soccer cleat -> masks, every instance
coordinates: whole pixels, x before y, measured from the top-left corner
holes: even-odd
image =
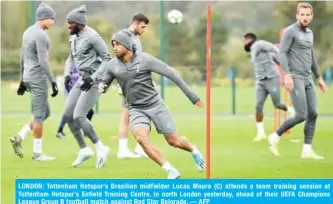
[[[65,134],[62,132],[57,132],[56,135],[57,138],[64,139],[66,138]]]
[[[54,157],[48,156],[42,153],[33,153],[32,160],[39,161],[51,161],[57,159]]]
[[[137,154],[135,154],[129,150],[124,150],[126,151],[120,151],[117,153],[117,157],[118,159],[131,158],[140,158],[141,156]]]
[[[193,159],[194,159],[195,165],[200,172],[203,172],[205,169],[205,163],[204,159],[201,154],[202,153],[200,153],[192,155]]]
[[[273,155],[278,156],[279,156],[279,151],[278,146],[279,138],[275,138],[277,137],[273,134],[272,134],[268,137],[269,147],[269,148]]]
[[[310,152],[302,152],[301,157],[303,159],[308,159],[321,160],[325,158],[315,153],[311,150]]]
[[[21,158],[23,158],[24,157],[22,149],[22,140],[20,136],[18,135],[17,135],[10,137],[10,139],[9,140],[13,148],[15,154]]]
[[[266,140],[267,138],[266,134],[264,133],[258,133],[257,135],[253,140],[254,142],[258,142],[262,140]]]
[[[148,156],[144,151],[141,146],[136,146],[134,150],[134,153],[140,157],[143,157],[148,158]]]
[[[73,165],[71,166],[76,167],[80,165],[85,161],[89,159],[94,155],[93,151],[89,148],[88,147],[83,149],[82,149],[79,151],[77,159],[71,164]]]
[[[178,170],[174,168],[170,168],[172,169],[168,170],[168,177],[166,178],[171,179],[179,179],[180,178],[180,174]]]
[[[109,154],[110,148],[106,146],[103,147],[103,148],[97,151],[97,157],[96,168],[100,168],[104,166],[105,166],[105,164],[107,160],[107,158]]]

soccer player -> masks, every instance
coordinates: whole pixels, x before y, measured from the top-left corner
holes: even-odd
[[[104,67],[110,59],[106,44],[97,32],[87,25],[87,13],[86,6],[84,5],[69,12],[67,16],[69,32],[72,36],[70,44],[70,54],[66,62],[65,75],[65,88],[70,81],[70,72],[74,65],[75,64],[79,66],[80,78],[71,90],[67,98],[63,114],[68,125],[80,148],[77,159],[73,162],[72,166],[75,168],[94,155],[93,151],[88,147],[81,132],[81,128],[85,132],[95,147],[97,152],[97,157],[96,168],[104,167],[109,153],[109,148],[103,144],[97,135],[91,123],[86,116],[88,112],[96,103],[99,97],[98,89],[98,85],[102,78]],[[96,69],[101,68],[102,72],[97,74]]]
[[[326,92],[327,88],[325,83],[321,77],[318,69],[318,65],[313,50],[313,32],[308,27],[313,18],[313,13],[312,6],[307,3],[299,3],[297,7],[297,11],[296,15],[297,21],[285,29],[280,44],[280,49],[279,53],[281,66],[286,74],[285,77],[285,88],[290,92],[292,102],[296,112],[295,116],[287,119],[278,129],[278,130],[270,135],[268,139],[269,143],[269,147],[271,151],[275,156],[279,155],[278,145],[280,138],[284,132],[290,129],[301,122],[305,121],[304,132],[304,143],[301,158],[308,159],[324,159],[324,157],[317,155],[312,149],[312,143],[316,126],[316,120],[318,115],[317,108],[317,98],[314,83],[310,73],[313,73],[322,92]]]
[[[173,81],[185,94],[189,98],[192,103],[201,108],[203,107],[203,103],[199,98],[188,86],[177,73],[176,71],[163,62],[146,53],[140,52],[136,53],[133,49],[133,43],[131,38],[131,34],[127,31],[120,31],[114,35],[111,42],[114,48],[116,55],[108,64],[102,82],[99,86],[99,93],[105,92],[115,78],[122,89],[125,98],[129,107],[130,127],[137,141],[143,148],[146,154],[155,162],[168,172],[168,179],[176,179],[180,177],[179,171],[169,163],[159,150],[149,143],[149,133],[151,129],[150,123],[153,122],[158,133],[163,134],[168,144],[174,147],[182,149],[191,153],[193,157],[195,164],[199,171],[204,171],[205,165],[204,159],[198,149],[185,138],[178,135],[173,119],[169,110],[154,87],[152,80],[152,71],[166,77]]]
[[[47,161],[53,160],[56,158],[43,154],[42,145],[43,123],[50,115],[50,109],[48,99],[48,79],[51,83],[52,87],[52,92],[51,96],[54,97],[58,94],[58,88],[54,77],[50,69],[48,60],[48,53],[50,42],[45,30],[50,28],[54,23],[55,13],[52,7],[44,3],[41,3],[36,12],[36,23],[28,28],[23,34],[21,55],[20,60],[20,67],[21,81],[17,93],[19,95],[23,95],[26,91],[30,92],[31,96],[33,115],[33,119],[21,129],[17,135],[11,137],[10,141],[16,154],[23,159],[22,142],[28,133],[32,130],[33,132],[33,153],[32,160]]]
[[[67,97],[70,91],[76,82],[78,81],[79,77],[79,70],[77,65],[74,65],[74,67],[71,73],[70,78],[67,78],[68,82],[66,82],[64,83],[68,85],[64,87],[65,89],[65,96]],[[64,117],[63,116],[59,125],[58,130],[56,134],[56,138],[57,137],[61,139],[62,139],[66,138],[65,134],[63,131],[63,129],[66,123],[66,121]],[[94,114],[94,110],[92,109],[91,108],[87,115],[87,118],[91,121]],[[86,133],[85,135],[87,135]]]
[[[275,65],[275,61],[279,65],[278,53],[278,49],[271,43],[263,40],[257,40],[255,33],[246,33],[243,38],[244,48],[246,52],[250,52],[251,56],[251,60],[254,66],[254,70],[256,81],[256,115],[257,135],[254,139],[254,141],[259,141],[267,138],[264,130],[263,117],[264,119],[263,110],[264,104],[268,95],[270,95],[274,105],[276,108],[294,114],[294,109],[291,107],[287,107],[285,104],[281,103],[280,94],[280,76],[278,71]]]
[[[131,158],[148,157],[143,150],[139,143],[137,143],[135,148],[134,150],[135,154],[134,154],[129,150],[128,146],[129,120],[129,116],[128,107],[125,98],[124,99],[121,89],[118,85],[118,92],[119,94],[122,98],[122,112],[119,127],[119,140],[117,157],[120,159],[125,158]],[[136,52],[140,52],[142,51],[142,47],[141,42],[139,36],[143,34],[145,31],[149,23],[149,21],[148,17],[141,13],[138,13],[133,16],[131,26],[125,30],[128,30],[136,47]]]

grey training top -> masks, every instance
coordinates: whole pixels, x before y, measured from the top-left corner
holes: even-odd
[[[255,78],[258,80],[268,78],[272,78],[278,76],[279,74],[274,62],[275,60],[278,64],[279,63],[278,56],[278,50],[272,43],[262,40],[257,40],[259,41],[255,41],[251,47],[251,60],[254,66]]]
[[[317,61],[314,55],[313,48],[313,38],[314,40],[313,32],[307,27],[304,31],[298,23],[294,23],[285,29],[280,43],[280,51],[279,53],[281,66],[285,73],[290,74],[295,78],[307,78],[311,76],[311,70],[316,78],[320,77]]]
[[[80,72],[80,76],[84,77],[87,76],[91,76],[94,81],[99,81],[102,79],[104,70],[107,63],[111,58],[108,51],[107,46],[99,34],[95,30],[88,26],[84,26],[86,27],[76,35],[72,35],[70,39],[70,54],[66,62],[65,71],[65,76],[70,76],[71,69],[74,67],[74,64],[78,65]],[[101,65],[100,72],[96,72],[96,71]]]
[[[22,78],[24,82],[37,81],[48,79],[52,82],[55,82],[55,79],[50,69],[48,59],[49,61],[49,50],[50,42],[46,32],[42,29],[38,23],[31,26],[24,32],[22,40],[22,46],[20,60],[21,79]]]
[[[132,61],[126,65],[122,61],[115,57],[108,63],[105,74],[101,82],[109,86],[115,78],[121,87],[124,96],[129,105],[129,108],[133,107],[138,108],[149,108],[153,107],[158,104],[162,101],[159,94],[156,90],[153,84],[152,79],[152,72],[154,72],[164,76],[168,78],[176,84],[180,88],[193,104],[194,104],[200,100],[198,96],[193,92],[185,82],[174,69],[170,67],[165,63],[154,57],[146,53],[143,52],[133,55]]]

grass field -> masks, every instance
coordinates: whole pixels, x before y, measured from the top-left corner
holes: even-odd
[[[256,129],[252,113],[254,109],[254,101],[253,88],[238,88],[237,93],[237,116],[228,115],[231,111],[231,90],[226,87],[216,87],[212,89],[211,154],[211,177],[216,178],[333,178],[333,154],[332,143],[333,131],[332,127],[333,121],[333,92],[332,88],[325,96],[318,92],[319,102],[319,117],[317,123],[316,137],[314,141],[314,148],[317,153],[325,156],[325,160],[319,161],[304,160],[300,159],[303,136],[303,124],[293,129],[291,134],[286,136],[281,140],[280,149],[281,153],[280,157],[274,157],[270,152],[266,141],[258,143],[252,142]],[[66,126],[65,130],[68,136],[67,140],[58,140],[55,135],[60,118],[64,100],[62,93],[55,98],[50,98],[51,103],[52,115],[45,124],[43,145],[44,153],[58,157],[55,161],[44,163],[31,161],[32,147],[32,141],[30,136],[24,142],[25,157],[21,160],[14,154],[8,141],[9,137],[16,133],[23,124],[30,119],[29,111],[30,105],[29,96],[18,97],[15,92],[16,86],[3,82],[1,92],[1,124],[2,136],[1,141],[2,203],[9,204],[14,204],[14,192],[15,178],[165,178],[166,174],[162,169],[148,159],[120,160],[116,159],[117,145],[116,137],[119,119],[120,99],[114,90],[101,97],[99,104],[100,114],[94,117],[93,123],[98,134],[104,143],[111,147],[111,154],[106,166],[101,169],[95,169],[95,157],[78,168],[72,168],[71,163],[76,159],[78,147]],[[204,155],[206,154],[205,131],[205,110],[193,107],[179,89],[169,86],[166,90],[166,101],[173,114],[180,133],[188,138],[197,145]],[[191,156],[187,153],[169,147],[165,142],[163,136],[159,135],[153,130],[151,136],[152,143],[162,150],[171,163],[180,170],[182,178],[205,178],[205,173],[196,172]],[[272,132],[273,118],[273,111],[272,104],[269,98],[264,109],[268,116],[265,121],[266,134]],[[195,87],[194,89],[203,99],[205,96],[205,87]],[[131,148],[135,145],[131,136]],[[299,139],[298,143],[290,142],[295,139]]]

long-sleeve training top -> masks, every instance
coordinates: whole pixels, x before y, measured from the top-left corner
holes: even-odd
[[[189,87],[185,82],[174,69],[170,67],[165,63],[158,59],[146,53],[143,52],[133,55],[131,62],[125,65],[119,58],[115,57],[108,63],[102,82],[103,84],[110,85],[115,78],[122,89],[123,94],[128,103],[130,108],[132,107],[139,108],[150,108],[155,106],[161,102],[162,100],[159,94],[155,88],[152,81],[152,72],[154,72],[164,76],[168,78],[176,84],[183,92],[189,99],[193,104],[197,103],[200,99]]]
[[[294,23],[286,28],[282,36],[280,44],[280,49],[279,54],[280,62],[281,66],[285,73],[290,74],[295,78],[306,78],[310,77],[312,72],[316,78],[320,77],[317,61],[314,55],[313,47],[313,43],[314,39],[313,32],[309,28],[303,29],[301,27],[298,23]]]
[[[22,40],[22,46],[20,60],[20,71],[21,79],[26,82],[34,81],[38,81],[48,79],[52,82],[55,82],[55,79],[50,69],[49,64],[49,51],[50,41],[45,31],[41,27],[38,23],[31,26],[24,32]]]

